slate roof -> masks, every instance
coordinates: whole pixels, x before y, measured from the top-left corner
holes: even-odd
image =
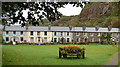
[[[17,25],[15,26],[5,26],[5,30],[8,31],[26,31],[26,29],[27,28],[23,27]]]
[[[50,30],[48,28],[48,26],[29,26],[27,30],[27,31],[66,31],[79,32],[83,32],[83,27],[82,29],[82,27],[72,27],[72,30],[69,29],[69,27],[62,27],[52,26]],[[112,28],[111,31],[108,30],[108,28],[104,28],[100,27],[97,31],[95,27],[86,27],[86,29],[84,31],[87,32],[120,32],[120,29],[118,28]],[[7,26],[6,25],[5,30],[10,31],[26,31],[26,27],[16,26]]]

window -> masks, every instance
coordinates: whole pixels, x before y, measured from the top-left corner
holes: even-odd
[[[23,37],[21,37],[21,41],[23,41]]]
[[[79,35],[79,32],[77,32],[76,35]]]
[[[6,37],[6,41],[9,41],[9,37]]]
[[[100,33],[98,33],[98,36],[100,36]]]
[[[117,33],[117,36],[119,36],[119,33]]]
[[[6,35],[10,34],[8,33],[10,32],[6,31]]]
[[[82,34],[87,36],[87,33],[84,33]]]
[[[67,42],[69,42],[69,38],[67,38]]]
[[[117,38],[118,43],[119,42],[119,38]]]
[[[34,42],[34,37],[30,37],[30,41],[33,42]]]
[[[110,33],[110,36],[112,36],[112,33]]]
[[[61,37],[63,34],[63,32],[61,32]]]
[[[37,35],[40,35],[40,31],[39,32],[38,30]]]
[[[47,37],[44,37],[44,42],[47,43]]]
[[[77,38],[77,42],[79,42],[79,38]]]
[[[40,42],[40,37],[38,37],[38,42]]]
[[[54,32],[54,36],[56,36],[56,32]]]
[[[54,42],[57,42],[57,38],[54,38]]]
[[[33,31],[32,32],[31,30],[30,35],[33,35]]]
[[[92,38],[92,42],[94,42],[94,38]]]
[[[23,31],[21,31],[21,35],[23,35]]]
[[[47,32],[44,32],[44,35],[47,35]]]
[[[14,36],[16,33],[16,31],[13,31]]]
[[[104,33],[104,36],[107,36],[107,33]]]
[[[93,36],[93,33],[90,33],[91,36]]]
[[[67,32],[67,36],[69,36],[69,32]]]

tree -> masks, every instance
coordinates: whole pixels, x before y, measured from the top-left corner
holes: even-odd
[[[50,22],[60,18],[62,15],[58,10],[58,8],[65,7],[63,6],[68,4],[69,3],[74,5],[72,6],[80,7],[78,6],[83,7],[83,4],[82,3],[86,4],[86,2],[55,2],[57,3],[53,2],[38,2],[40,3],[34,2],[3,2],[2,5],[2,17],[3,25],[7,25],[14,24],[18,22],[20,23],[18,24],[22,24],[23,27],[25,24],[25,22],[29,22],[31,24],[35,26],[40,24],[39,23],[41,20],[41,23],[43,18],[47,18]],[[29,10],[28,13],[28,14],[27,18],[23,17],[23,10]],[[37,19],[35,16],[35,15],[38,17]],[[18,15],[16,13],[17,11]]]

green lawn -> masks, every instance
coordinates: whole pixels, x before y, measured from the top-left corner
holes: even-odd
[[[84,46],[86,46],[87,50],[86,51],[86,58],[84,59],[63,59],[63,58],[61,59],[57,56],[59,56],[59,52],[58,47],[60,46],[64,46],[62,45],[3,45],[2,48],[3,55],[2,59],[3,61],[3,65],[101,65],[105,64],[109,61],[117,54],[118,50],[116,46],[108,45],[85,45]],[[84,45],[80,45],[81,46],[83,46]]]

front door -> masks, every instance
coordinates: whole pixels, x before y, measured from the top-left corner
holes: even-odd
[[[85,43],[87,43],[87,38],[85,38]]]
[[[15,42],[16,40],[14,37],[13,41]]]

